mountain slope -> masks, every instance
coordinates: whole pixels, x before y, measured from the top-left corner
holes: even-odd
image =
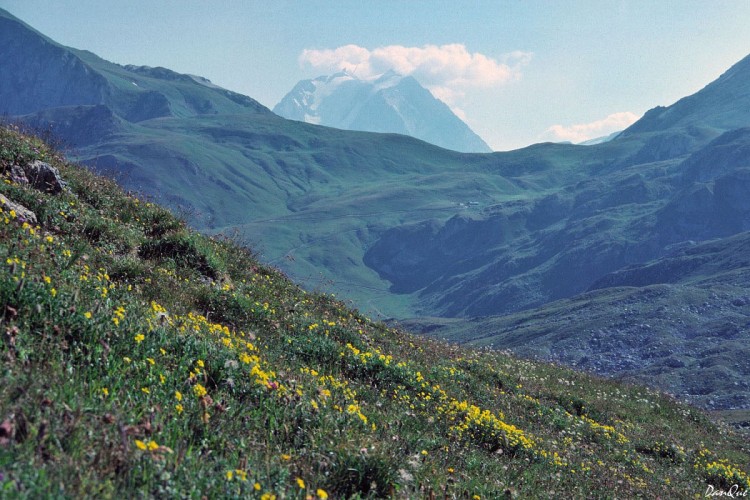
[[[692,126],[725,130],[729,130],[745,126],[750,112],[750,90],[747,85],[750,80],[750,54],[734,65],[717,79],[695,94],[686,97],[667,107],[656,107],[649,111],[639,120],[623,132],[624,135],[646,132],[659,132],[669,129],[684,129]]]
[[[564,497],[657,495],[682,497],[711,488],[749,488],[750,451],[738,435],[698,411],[641,387],[617,384],[554,366],[515,359],[505,354],[475,351],[412,336],[372,322],[328,295],[306,293],[274,269],[259,264],[249,252],[226,241],[208,239],[192,232],[165,210],[124,193],[111,182],[70,164],[38,139],[0,127],[0,258],[0,322],[4,334],[0,349],[4,369],[0,375],[0,484],[5,495],[16,497],[153,497],[346,498],[521,495],[553,491]],[[53,164],[68,184],[69,189],[52,195],[20,180],[11,166],[24,169],[39,159]],[[32,210],[39,225],[22,220]]]
[[[106,83],[105,79],[95,74],[78,58],[69,51],[53,42],[1,9],[0,10],[0,42],[3,48],[0,52],[0,67],[4,69],[0,74],[0,101],[3,114],[22,115],[45,109],[62,106],[99,104],[105,93]],[[24,69],[33,67],[33,71]]]
[[[26,115],[59,107],[105,105],[116,115],[130,122],[135,122],[158,117],[226,113],[271,113],[253,99],[214,86],[205,80],[175,73],[164,68],[124,67],[110,63],[89,52],[72,49],[57,44],[0,8],[0,66],[3,70],[0,75],[0,113],[10,115]]]
[[[409,135],[444,148],[462,152],[491,152],[490,148],[441,101],[435,98],[412,77],[399,75],[391,71],[371,80],[362,80],[346,72],[301,81],[272,109],[275,113],[285,118],[343,129]]]
[[[747,58],[733,67],[725,76],[702,91],[668,108],[664,116],[685,116],[685,122],[665,123],[662,131],[648,115],[612,141],[591,147],[591,157],[612,158],[611,162],[589,172],[589,178],[575,177],[564,181],[544,195],[488,206],[479,216],[436,222],[420,222],[389,229],[366,253],[363,261],[392,283],[394,292],[419,292],[424,315],[467,316],[493,315],[520,310],[585,291],[600,277],[625,266],[667,255],[671,246],[683,242],[729,236],[748,229],[750,210],[746,196],[749,165],[743,152],[747,150],[750,112],[743,112],[744,95],[750,92],[750,73]],[[485,242],[465,253],[466,244],[478,238]],[[703,108],[710,107],[704,126],[698,126]],[[412,276],[418,276],[420,281],[411,283]],[[630,146],[617,152],[614,147]]]
[[[518,354],[552,360],[600,374],[635,379],[667,391],[694,404],[705,407],[737,410],[750,407],[750,348],[750,233],[744,232],[728,238],[674,248],[671,254],[660,259],[614,272],[597,280],[588,292],[515,314],[444,322],[426,319],[404,322],[405,326],[428,332],[433,336],[478,346],[496,346],[510,349]]]

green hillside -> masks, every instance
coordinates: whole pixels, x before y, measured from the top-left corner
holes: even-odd
[[[476,347],[503,347],[522,355],[539,357],[605,375],[635,379],[667,391],[704,408],[732,410],[741,414],[750,402],[750,339],[747,327],[750,322],[750,231],[733,236],[676,248],[669,256],[612,273],[597,281],[589,292],[546,304],[541,307],[504,316],[490,316],[473,320],[424,318],[404,321],[403,326],[454,342],[471,344]]]
[[[428,316],[471,318],[509,314],[576,296],[610,273],[667,256],[675,245],[726,237],[750,229],[749,174],[746,159],[750,143],[750,55],[700,91],[667,107],[656,107],[613,140],[590,146],[539,144],[515,151],[487,154],[460,154],[400,135],[349,132],[282,119],[252,99],[213,85],[206,79],[161,68],[113,64],[87,51],[64,47],[0,9],[0,112],[51,133],[71,145],[71,154],[83,164],[184,215],[190,226],[208,234],[228,234],[252,246],[262,261],[282,268],[307,289],[341,293],[372,315],[401,318]]]
[[[642,144],[635,138],[600,149],[547,144],[512,152],[487,155],[454,153],[404,136],[336,130],[282,119],[275,116],[213,115],[185,118],[163,118],[139,122],[96,143],[75,149],[76,157],[91,168],[117,180],[119,184],[186,213],[191,226],[208,233],[234,234],[257,249],[263,260],[282,267],[309,288],[342,291],[364,309],[387,316],[410,317],[420,308],[431,310],[427,299],[448,295],[457,308],[465,305],[454,295],[470,295],[444,286],[431,294],[404,296],[400,283],[379,264],[364,258],[370,248],[374,252],[391,241],[387,236],[409,225],[427,223],[440,227],[459,217],[488,222],[492,227],[483,234],[507,238],[512,246],[522,244],[538,227],[531,226],[550,222],[544,212],[549,197],[556,198],[566,184],[575,186],[608,166],[617,155],[636,152]],[[430,248],[430,241],[404,239],[405,257],[424,278],[432,278],[443,269],[437,259],[410,248]],[[476,254],[467,251],[460,238],[450,242],[471,271],[474,260],[499,259],[497,248],[476,244]],[[508,230],[497,222],[497,211],[509,209],[531,217],[528,229],[523,222]],[[578,192],[569,189],[561,194],[572,201]],[[532,252],[543,254],[541,237]],[[453,278],[452,269],[446,269],[446,279]],[[555,222],[566,212],[557,210]],[[615,230],[629,222],[624,218]]]
[[[685,497],[704,494],[707,490],[749,489],[750,446],[746,438],[710,421],[705,414],[645,388],[601,379],[553,365],[522,360],[503,353],[474,350],[413,336],[372,322],[330,295],[306,293],[275,269],[260,265],[250,252],[226,240],[208,239],[190,230],[166,210],[121,191],[115,184],[69,163],[37,139],[4,127],[0,132],[0,193],[4,196],[0,224],[0,328],[2,332],[0,386],[0,493],[7,498],[72,497],[131,497],[366,498],[383,496],[479,498],[518,497]],[[12,179],[12,165],[25,165],[39,158],[58,167],[69,189],[53,196]],[[22,206],[34,212],[37,225],[23,220]]]

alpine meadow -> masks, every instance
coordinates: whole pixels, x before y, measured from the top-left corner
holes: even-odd
[[[274,109],[201,77],[158,67],[114,64],[89,51],[63,46],[0,8],[0,440],[0,498],[197,498],[321,499],[408,498],[692,498],[747,495],[750,482],[750,55],[698,91],[668,106],[656,106],[622,131],[582,144],[546,142],[495,153],[459,116],[414,77],[393,70],[371,78],[350,70],[298,82]]]

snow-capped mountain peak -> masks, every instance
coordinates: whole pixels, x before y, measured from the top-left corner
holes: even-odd
[[[398,133],[415,137],[448,149],[467,152],[489,152],[490,148],[441,101],[437,99],[411,76],[403,76],[391,70],[371,78],[363,79],[345,70],[334,74],[301,81],[275,106],[274,112],[285,118],[344,129],[378,132]]]

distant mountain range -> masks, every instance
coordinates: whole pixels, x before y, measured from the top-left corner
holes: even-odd
[[[0,10],[0,113],[55,133],[70,144],[75,157],[97,171],[108,173],[124,186],[181,211],[193,226],[208,233],[229,235],[252,246],[265,261],[277,265],[309,287],[337,292],[370,313],[403,318],[421,316],[420,327],[467,341],[512,348],[607,373],[623,373],[659,384],[702,405],[717,408],[750,408],[750,364],[750,320],[750,284],[744,277],[746,263],[726,256],[750,251],[746,244],[750,222],[750,57],[746,57],[701,91],[666,107],[657,107],[612,140],[594,145],[539,144],[515,151],[486,154],[463,154],[402,135],[348,131],[283,119],[250,98],[216,87],[204,79],[163,69],[115,65],[87,52],[61,46]],[[723,363],[696,341],[688,352],[680,349],[683,336],[722,344],[717,352],[736,352]],[[633,338],[653,349],[653,365],[633,356]],[[690,378],[666,369],[681,363],[690,368]],[[695,246],[700,255],[684,253]],[[729,386],[714,379],[725,376]]]
[[[411,76],[403,76],[391,71],[372,79],[360,79],[344,70],[343,72],[299,82],[272,110],[277,114],[285,118],[342,129],[386,133],[397,133],[411,136],[447,149],[463,152],[491,152],[489,146],[452,112],[446,104],[437,99]]]
[[[594,145],[599,144],[610,141],[617,137],[622,131],[620,130],[604,136],[593,138],[576,144],[580,145]]]

